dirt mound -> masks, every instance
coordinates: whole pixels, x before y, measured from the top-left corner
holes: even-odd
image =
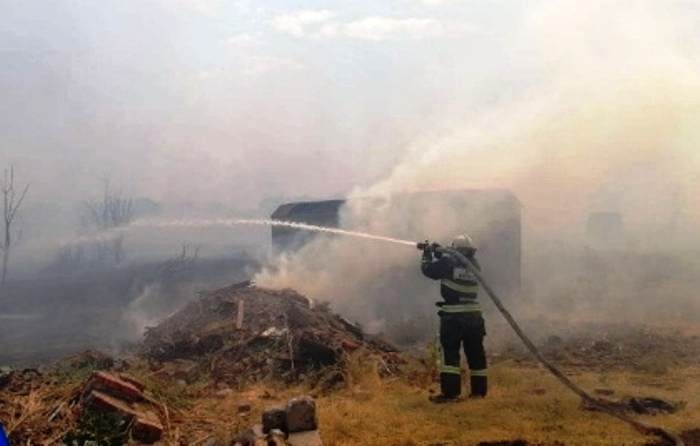
[[[247,282],[205,293],[156,327],[147,330],[143,344],[146,357],[153,362],[162,363],[164,372],[189,382],[203,373],[210,374],[218,382],[230,385],[237,385],[268,378],[291,380],[308,377],[310,373],[322,370],[332,370],[341,363],[345,353],[361,349],[375,355],[384,370],[391,371],[401,361],[396,348],[379,339],[366,335],[359,326],[333,313],[324,305],[312,305],[309,299],[292,290],[272,290],[259,288]],[[173,364],[177,364],[178,371],[172,371]]]

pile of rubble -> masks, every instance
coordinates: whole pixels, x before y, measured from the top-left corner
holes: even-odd
[[[247,281],[225,288],[205,293],[157,326],[147,330],[143,345],[145,357],[157,368],[156,372],[187,384],[204,375],[212,377],[216,383],[236,386],[271,378],[290,382],[306,378],[319,371],[332,372],[342,381],[342,361],[346,353],[361,349],[376,357],[384,373],[393,373],[402,361],[395,347],[379,339],[366,335],[359,326],[331,312],[326,305],[314,305],[305,297],[292,290],[273,290],[258,288]]]
[[[318,421],[315,400],[308,395],[288,400],[285,405],[269,407],[264,410],[262,414],[261,424],[257,424],[235,436],[230,442],[230,446],[323,446],[318,430]]]

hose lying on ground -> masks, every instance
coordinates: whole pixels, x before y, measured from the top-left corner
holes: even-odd
[[[481,275],[479,270],[464,255],[452,248],[442,247],[437,250],[454,256],[472,272],[506,320],[531,353],[557,378],[567,387],[592,406],[612,416],[630,424],[639,432],[645,435],[656,435],[676,446],[685,446],[681,438],[659,427],[652,426],[634,419],[622,413],[616,412],[588,394],[578,386],[542,355],[531,341],[525,334],[490,286]]]

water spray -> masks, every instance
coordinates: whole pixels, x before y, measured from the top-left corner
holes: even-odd
[[[138,220],[126,226],[108,229],[92,234],[81,236],[61,245],[70,245],[109,241],[125,235],[129,232],[138,229],[161,228],[200,228],[246,226],[260,226],[281,227],[355,237],[414,247],[416,245],[413,241],[349,230],[321,226],[299,222],[294,222],[269,219],[250,219],[230,218],[228,219],[200,219],[178,220],[154,220],[150,219]]]
[[[387,242],[409,246],[415,246],[415,242],[409,240],[405,240],[355,231],[326,227],[304,223],[267,219],[212,219],[210,220],[190,220],[168,221],[146,220],[139,220],[130,225],[129,228],[157,228],[200,227],[213,227],[217,226],[230,227],[240,225],[267,226],[286,227],[296,229],[327,233],[331,234],[351,236]]]

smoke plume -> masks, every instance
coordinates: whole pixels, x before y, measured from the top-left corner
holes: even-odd
[[[398,217],[391,198],[408,191],[502,188],[510,189],[523,203],[524,302],[539,302],[563,313],[568,308],[594,310],[598,316],[634,304],[637,309],[663,295],[686,300],[700,245],[689,234],[696,230],[700,216],[698,171],[700,164],[700,69],[696,23],[686,17],[682,3],[641,1],[545,2],[522,19],[509,53],[536,72],[537,81],[517,100],[496,104],[465,119],[449,118],[439,131],[427,129],[412,141],[392,171],[377,183],[354,190],[350,197],[382,197],[383,206],[349,205],[343,222],[356,229],[399,237],[419,234],[444,242],[460,231],[456,217],[462,210],[442,204]],[[418,253],[403,248],[344,239],[323,239],[309,245],[296,254],[283,257],[277,267],[261,274],[256,280],[267,286],[291,286],[315,298],[327,300],[367,321],[409,310],[428,311],[431,295],[437,299],[437,286],[426,279],[418,280]],[[596,250],[584,233],[588,212],[618,212],[624,220],[624,231],[614,253]],[[659,307],[655,304],[637,311],[649,316]]]

